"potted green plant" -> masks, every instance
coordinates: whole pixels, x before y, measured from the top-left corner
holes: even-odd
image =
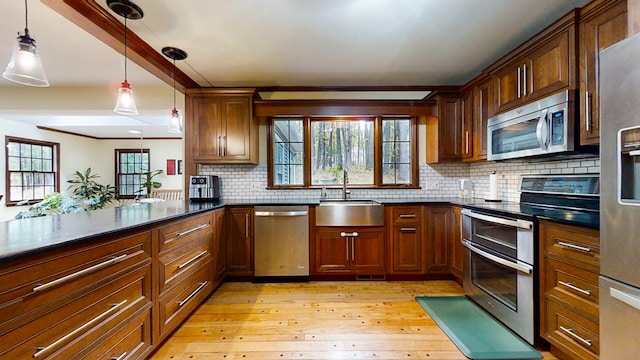
[[[161,174],[163,174],[163,170],[159,169],[157,170],[149,171],[142,173],[142,179],[143,181],[139,192],[141,193],[146,190],[146,196],[149,197],[152,189],[156,189],[161,187],[162,183],[153,180],[153,178]]]
[[[91,209],[101,209],[113,201],[117,200],[117,194],[115,186],[109,184],[103,185],[94,180],[100,177],[99,175],[91,173],[91,168],[87,168],[84,172],[76,171],[73,179],[66,181],[71,184],[68,188],[68,190],[72,190],[73,195],[81,199],[97,199],[93,205],[91,205]]]

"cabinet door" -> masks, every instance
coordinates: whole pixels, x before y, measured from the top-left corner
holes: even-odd
[[[257,134],[252,134],[252,129],[251,125],[253,121],[251,109],[251,99],[248,97],[231,97],[222,99],[222,104],[224,124],[224,128],[222,134],[222,157],[225,161],[234,162],[251,160],[252,141],[257,141]]]
[[[461,208],[457,206],[453,206],[452,209],[451,234],[451,273],[455,276],[458,281],[462,281],[463,273],[463,248],[461,240]]]
[[[244,276],[249,276],[253,275],[253,251],[252,247],[253,239],[253,223],[252,208],[230,208],[227,224],[227,270],[229,275]]]
[[[580,73],[580,123],[581,145],[598,145],[600,141],[599,136],[600,129],[599,106],[598,78],[599,68],[599,51],[625,38],[627,34],[627,10],[626,1],[622,0],[612,1],[594,1],[581,10],[579,53]]]
[[[214,286],[216,286],[222,282],[227,270],[227,251],[226,231],[224,231],[225,221],[225,209],[218,209],[213,212],[213,224],[214,228],[213,233],[213,250],[212,250],[214,261]]]
[[[532,52],[523,63],[523,70],[524,74],[523,81],[524,96],[527,101],[538,99],[569,87],[575,81],[573,71],[574,67],[570,66],[570,61],[575,55],[575,50],[571,51],[575,45],[571,38],[575,33],[575,27],[570,27],[553,38],[549,40],[541,47]]]
[[[523,95],[522,84],[522,61],[515,61],[498,72],[493,77],[495,102],[496,108],[496,113],[502,112],[521,104]]]
[[[460,108],[461,103],[458,97],[439,96],[437,100],[438,104],[438,116],[429,118],[427,124],[427,163],[450,162],[456,162],[461,160],[462,152],[462,130]]]
[[[347,273],[351,272],[350,252],[351,243],[350,238],[341,235],[342,229],[326,228],[318,228],[315,241],[315,273]]]
[[[387,213],[387,224],[389,224],[389,245],[388,243],[389,258],[388,269],[390,274],[424,274],[426,269],[423,255],[425,248],[425,240],[422,223],[423,221],[423,206],[391,206],[384,209]]]
[[[365,229],[357,230],[358,235],[351,237],[351,246],[350,253],[352,265],[352,269],[359,274],[385,274],[385,258],[384,229],[370,228],[372,229]]]
[[[191,134],[189,139],[194,146],[191,147],[194,161],[214,161],[222,159],[222,138],[224,131],[223,127],[221,102],[213,97],[201,96],[192,98],[193,117],[192,122],[193,126],[191,128],[195,130],[194,134]]]
[[[427,222],[426,226],[427,240],[427,247],[425,252],[427,269],[427,273],[450,273],[449,260],[449,251],[451,235],[451,210],[449,206],[430,206],[426,208]]]
[[[494,115],[493,109],[492,90],[492,82],[488,80],[476,86],[473,91],[474,106],[473,115],[473,160],[486,160],[487,156],[487,131],[488,119]]]
[[[467,160],[473,158],[474,156],[473,139],[472,141],[473,133],[473,91],[471,90],[464,94],[460,101],[461,101],[461,132],[462,136],[461,143],[462,143],[461,156],[463,160]]]

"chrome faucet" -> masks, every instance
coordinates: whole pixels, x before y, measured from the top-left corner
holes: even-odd
[[[346,169],[343,172],[343,182],[342,195],[342,199],[344,199],[345,200],[350,198],[350,190],[347,190],[348,177],[348,173]]]

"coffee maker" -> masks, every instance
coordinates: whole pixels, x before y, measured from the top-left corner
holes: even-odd
[[[194,176],[190,176],[189,197],[191,201],[215,201],[220,200],[221,195],[220,192],[220,180],[218,176],[210,175],[196,175]]]

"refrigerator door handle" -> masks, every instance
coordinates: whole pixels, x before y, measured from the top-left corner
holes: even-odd
[[[614,288],[610,287],[610,296],[638,310],[640,310],[640,299],[636,296],[627,293]]]

